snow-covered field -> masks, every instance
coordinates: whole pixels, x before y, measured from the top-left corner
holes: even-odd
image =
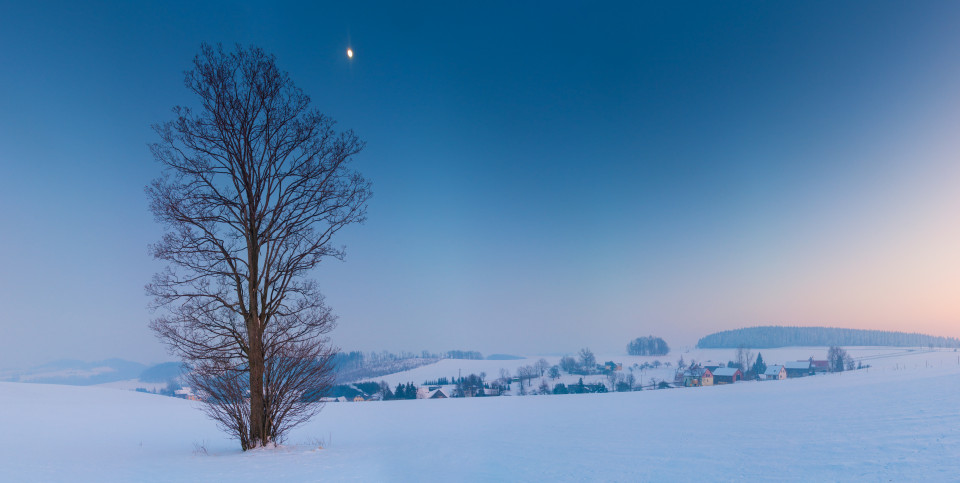
[[[317,481],[321,480],[400,481],[741,481],[746,480],[807,481],[954,481],[960,473],[960,368],[956,352],[908,353],[878,359],[869,370],[783,381],[751,382],[725,386],[604,394],[397,401],[329,404],[316,419],[292,432],[285,448],[242,453],[187,401],[153,395],[98,388],[0,382],[0,481]]]

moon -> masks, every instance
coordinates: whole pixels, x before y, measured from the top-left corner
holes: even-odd
[[[346,52],[347,56],[347,57],[352,59],[354,55],[352,48],[347,48]]]

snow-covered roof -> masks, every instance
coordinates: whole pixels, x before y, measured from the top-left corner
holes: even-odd
[[[784,365],[786,369],[810,369],[810,363],[807,359],[807,361],[790,361],[785,363]]]
[[[764,375],[769,376],[775,376],[779,375],[784,366],[780,365],[772,365],[767,367],[766,372],[765,370]]]
[[[685,377],[702,377],[708,373],[712,374],[708,369],[701,367],[697,367],[699,368],[688,369],[683,372]]]
[[[718,376],[729,377],[733,376],[740,370],[734,367],[721,367],[723,368],[718,368],[713,372],[714,376]]]

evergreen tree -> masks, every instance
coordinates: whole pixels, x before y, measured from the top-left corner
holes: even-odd
[[[767,368],[765,362],[763,361],[761,353],[758,353],[757,358],[751,369],[752,373],[757,376],[764,374]]]

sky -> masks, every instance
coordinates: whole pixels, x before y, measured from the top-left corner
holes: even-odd
[[[345,350],[438,351],[461,349],[506,353],[624,352],[628,340],[652,333],[681,348],[714,331],[757,325],[815,325],[909,331],[960,337],[960,31],[960,2],[785,2],[463,3],[409,4],[352,2],[17,2],[0,0],[0,323],[0,367],[19,367],[64,358],[90,360],[117,357],[143,362],[173,360],[147,327],[151,315],[143,286],[164,266],[150,257],[147,247],[164,233],[149,212],[144,187],[162,172],[146,146],[158,140],[150,125],[172,119],[171,107],[197,103],[182,82],[202,42],[260,46],[270,53],[319,109],[368,143],[354,164],[374,185],[366,223],[345,228],[334,242],[347,246],[346,261],[324,261],[314,275],[340,320],[332,341]]]

